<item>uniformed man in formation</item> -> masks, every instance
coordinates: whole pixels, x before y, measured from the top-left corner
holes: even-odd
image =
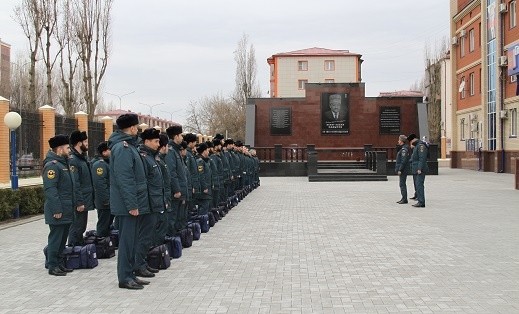
[[[88,138],[86,132],[75,131],[70,134],[70,146],[71,152],[69,161],[71,174],[75,182],[75,196],[76,208],[74,220],[70,228],[69,237],[69,246],[83,245],[83,235],[86,230],[88,218],[88,211],[94,210],[94,190],[91,173],[91,169],[87,154],[88,150]]]
[[[147,129],[138,135],[138,115],[128,113],[120,116],[116,121],[118,128],[110,137],[108,141],[99,143],[96,156],[89,162],[87,154],[88,148],[88,137],[86,132],[74,131],[70,136],[58,135],[48,140],[51,149],[47,155],[42,174],[45,191],[45,220],[50,229],[46,264],[51,275],[62,276],[73,270],[66,268],[61,257],[68,237],[70,245],[83,245],[83,233],[86,229],[89,210],[97,209],[98,217],[96,232],[98,237],[110,237],[110,229],[116,227],[119,231],[119,241],[117,261],[117,274],[119,287],[127,289],[143,289],[149,282],[138,277],[154,277],[159,270],[150,267],[146,259],[148,251],[153,247],[163,244],[165,236],[176,236],[189,225],[190,219],[196,219],[212,210],[224,208],[226,212],[233,207],[248,193],[259,185],[259,162],[253,150],[249,151],[240,141],[235,148],[234,141],[217,134],[212,141],[199,143],[198,137],[191,133],[184,134],[181,126],[170,126],[164,135],[154,128]]]
[[[65,247],[70,227],[74,219],[74,212],[76,208],[74,187],[74,180],[71,173],[69,163],[69,137],[65,135],[57,135],[48,140],[50,148],[45,159],[42,173],[44,192],[45,196],[44,209],[45,223],[49,225],[50,231],[48,238],[47,255],[47,259],[46,264],[50,275],[59,276],[64,276],[72,270],[65,267],[62,262],[61,255]]]
[[[415,137],[410,143],[413,149],[411,157],[411,170],[415,179],[416,197],[417,203],[412,205],[414,207],[425,207],[425,192],[424,188],[425,176],[429,170],[427,162],[428,151],[429,147],[427,143]]]

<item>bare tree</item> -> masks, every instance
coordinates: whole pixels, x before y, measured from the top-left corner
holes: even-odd
[[[36,102],[36,65],[41,35],[43,30],[43,26],[41,23],[41,16],[42,14],[40,5],[38,0],[22,0],[21,4],[15,7],[14,12],[16,21],[18,22],[29,42],[30,61],[29,76],[29,86],[28,91],[29,97],[29,101],[28,105],[29,109],[36,110],[38,106]]]
[[[85,90],[84,98],[86,106],[86,111],[91,119],[93,118],[100,95],[101,83],[107,68],[110,50],[109,44],[111,23],[111,11],[113,0],[75,0],[73,6],[75,14],[74,18],[75,26],[74,31],[77,37],[77,49],[81,62],[83,74],[84,92]]]
[[[80,74],[78,76],[79,55],[75,49],[77,40],[73,33],[74,15],[73,16],[71,0],[66,0],[61,3],[60,16],[60,22],[57,30],[55,34],[56,40],[61,51],[59,67],[60,71],[59,75],[62,88],[60,94],[60,103],[67,116],[71,116],[76,112],[80,110],[80,100],[82,97],[80,93],[82,91]]]
[[[46,71],[46,104],[53,106],[53,99],[52,94],[53,88],[53,81],[52,72],[57,59],[61,53],[61,48],[54,52],[51,51],[52,41],[55,32],[58,19],[57,0],[44,0],[40,2],[41,12],[40,16],[41,20],[40,22],[43,28],[42,35],[40,38],[40,44],[42,55],[42,59],[45,65]]]
[[[441,73],[441,61],[446,55],[449,49],[447,39],[443,38],[432,48],[426,44],[425,51],[425,67],[426,67],[424,80],[425,94],[428,100],[427,109],[428,113],[429,131],[430,141],[434,143],[439,143],[441,138],[441,92],[442,88]]]

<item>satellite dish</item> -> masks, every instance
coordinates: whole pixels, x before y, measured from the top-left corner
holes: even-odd
[[[465,80],[461,81],[459,88],[459,90],[458,90],[460,93],[463,92],[463,91],[465,87],[465,81],[463,81]]]

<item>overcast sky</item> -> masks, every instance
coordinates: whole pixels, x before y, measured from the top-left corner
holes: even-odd
[[[149,114],[149,108],[138,103],[156,104],[165,103],[153,108],[153,115],[169,119],[173,111],[173,120],[183,123],[189,102],[219,93],[229,95],[234,89],[235,64],[233,52],[243,34],[247,34],[255,48],[258,71],[257,78],[264,97],[268,97],[269,83],[269,70],[266,59],[273,54],[315,47],[349,50],[363,55],[362,78],[366,85],[366,96],[375,96],[384,91],[406,90],[422,76],[424,67],[424,51],[426,43],[433,45],[448,35],[449,23],[449,0],[374,0],[370,1],[356,0],[265,0],[259,1],[237,0],[200,0],[182,1],[160,0],[114,0],[112,33],[113,51],[104,82],[104,92],[121,95],[134,91],[136,92],[122,98],[123,108]],[[0,38],[12,46],[11,59],[15,59],[16,53],[26,51],[27,44],[20,27],[13,20],[13,9],[21,0],[0,0]],[[118,106],[118,97],[103,94],[104,100]]]

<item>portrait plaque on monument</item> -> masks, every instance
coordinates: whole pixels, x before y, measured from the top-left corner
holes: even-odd
[[[400,113],[400,107],[395,107],[381,106],[380,109],[380,117],[379,122],[380,130],[380,134],[400,134],[400,126],[401,122]]]
[[[321,93],[321,134],[328,134],[332,135],[339,134],[349,134],[349,95],[342,93]]]
[[[291,107],[271,107],[270,110],[270,131],[271,135],[291,135],[292,120],[291,113]]]

